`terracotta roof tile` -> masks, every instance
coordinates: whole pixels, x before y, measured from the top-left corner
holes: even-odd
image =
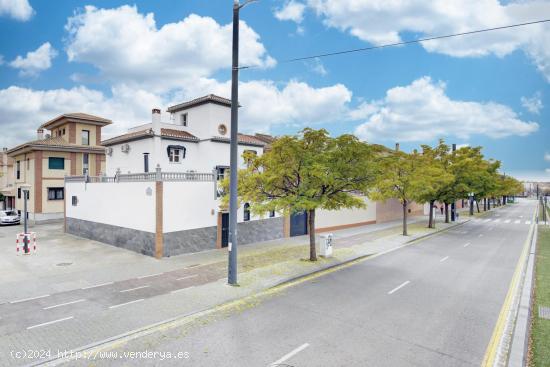
[[[63,119],[71,119],[71,118],[75,119],[91,121],[95,122],[99,122],[105,125],[112,124],[112,121],[101,117],[89,114],[78,112],[73,113],[68,113],[60,115],[44,123],[39,127],[43,129],[56,122]]]
[[[62,137],[58,136],[59,137],[51,137],[43,139],[36,140],[25,143],[8,150],[8,153],[11,153],[26,147],[33,147],[37,148],[44,147],[54,147],[71,148],[80,149],[101,150],[101,147],[86,145],[82,145],[70,143],[66,142]]]
[[[161,128],[161,136],[166,137],[170,137],[183,139],[190,140],[199,140],[197,137],[185,131],[173,129]]]

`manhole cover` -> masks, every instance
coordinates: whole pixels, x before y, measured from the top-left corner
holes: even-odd
[[[61,262],[63,263],[58,263],[57,266],[69,266],[73,264],[69,262]]]
[[[549,319],[550,321],[550,307],[539,306],[539,318],[545,319]]]

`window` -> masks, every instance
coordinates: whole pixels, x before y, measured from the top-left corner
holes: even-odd
[[[17,191],[17,198],[20,199],[21,199],[21,188],[18,188]]]
[[[217,173],[217,180],[220,181],[225,179],[225,178],[229,173],[229,167],[225,166],[218,166],[216,167]]]
[[[71,200],[72,202],[72,206],[77,206],[78,201],[77,196],[72,196]]]
[[[83,170],[83,175],[85,175],[88,173],[89,163],[89,153],[83,153],[83,162],[82,166]]]
[[[64,158],[60,157],[49,157],[48,160],[48,168],[52,170],[64,170]]]
[[[65,135],[65,128],[63,128],[62,131],[62,135]]]
[[[48,200],[63,200],[64,198],[64,189],[62,188],[48,188]]]
[[[27,170],[31,169],[30,168],[30,160],[31,159],[27,158]]]
[[[275,217],[275,211],[273,210],[269,212],[269,217]]]
[[[180,124],[183,126],[188,126],[188,117],[187,113],[185,113],[180,115]]]
[[[169,161],[172,163],[180,163],[180,149],[176,148],[171,148],[169,152]]]
[[[20,161],[17,161],[16,164],[16,179],[20,179]]]
[[[90,145],[90,131],[86,130],[82,130],[82,145]]]
[[[250,221],[250,205],[249,203],[245,203],[244,206],[244,221]]]

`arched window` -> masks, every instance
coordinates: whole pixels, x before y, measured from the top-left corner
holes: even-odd
[[[249,203],[245,203],[244,206],[244,221],[250,221],[250,205]]]

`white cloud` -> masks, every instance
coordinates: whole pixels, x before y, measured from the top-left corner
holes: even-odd
[[[443,82],[435,83],[428,76],[413,81],[409,86],[395,87],[388,90],[384,99],[361,106],[367,121],[357,127],[356,134],[362,138],[368,140],[379,139],[397,141],[430,141],[439,137],[454,136],[464,140],[473,135],[483,135],[493,138],[500,138],[513,135],[524,136],[538,130],[538,123],[522,121],[512,109],[507,106],[492,102],[475,102],[455,100],[450,99],[445,93],[446,86]]]
[[[496,0],[442,0],[436,1],[414,0],[403,1],[365,0],[308,0],[307,4],[323,21],[328,26],[347,32],[364,41],[377,45],[402,41],[401,35],[406,32],[415,34],[419,37],[451,34],[487,28],[497,27],[541,19],[542,14],[550,14],[550,1],[532,0],[513,1],[502,4]],[[550,82],[550,25],[540,24],[518,28],[425,42],[421,44],[427,51],[441,53],[456,57],[477,57],[493,54],[501,58],[519,49],[524,50],[539,70]]]
[[[523,107],[527,109],[530,112],[534,114],[539,114],[540,112],[543,108],[544,107],[542,101],[540,92],[536,92],[531,98],[525,97],[521,97],[521,102]]]
[[[544,161],[545,160],[550,162],[550,153],[545,153],[544,157]]]
[[[34,51],[28,52],[25,57],[19,56],[8,64],[12,67],[20,70],[20,74],[24,76],[35,76],[40,72],[49,69],[52,64],[51,62],[53,58],[57,56],[57,52],[48,41]]]
[[[190,83],[194,78],[210,76],[221,69],[231,67],[232,24],[220,25],[213,18],[200,16],[193,14],[178,22],[166,24],[158,29],[156,25],[153,13],[143,14],[139,13],[137,7],[125,5],[114,9],[99,9],[92,6],[86,6],[83,11],[69,18],[66,28],[68,32],[67,51],[69,61],[89,63],[98,68],[102,75],[109,81],[162,92]],[[240,61],[242,65],[253,65],[263,67],[269,67],[275,65],[275,60],[269,56],[257,33],[242,20],[240,26]]]
[[[34,12],[33,8],[29,4],[28,0],[0,0],[0,16],[5,15],[20,21],[25,21],[29,20],[32,16]]]
[[[121,85],[112,88],[110,97],[99,91],[80,86],[70,89],[36,90],[14,86],[0,90],[0,123],[3,129],[0,139],[0,145],[10,147],[28,140],[34,139],[37,127],[43,122],[63,113],[72,112],[85,112],[111,119],[115,122],[105,132],[107,137],[124,132],[129,128],[149,121],[151,109],[155,107],[165,108],[174,104],[209,93],[214,93],[224,96],[230,96],[230,82],[219,82],[213,79],[198,79],[189,88],[176,91],[174,94],[163,96],[140,89]],[[240,102],[243,106],[240,110],[240,130],[246,132],[267,132],[275,125],[303,126],[330,120],[339,115],[344,115],[351,97],[351,92],[341,84],[323,88],[314,88],[302,82],[292,81],[281,86],[267,80],[240,83]]]
[[[293,21],[297,23],[301,23],[303,21],[305,8],[306,8],[305,4],[294,0],[289,0],[280,8],[275,11],[274,14],[277,19],[285,21],[286,20]]]

